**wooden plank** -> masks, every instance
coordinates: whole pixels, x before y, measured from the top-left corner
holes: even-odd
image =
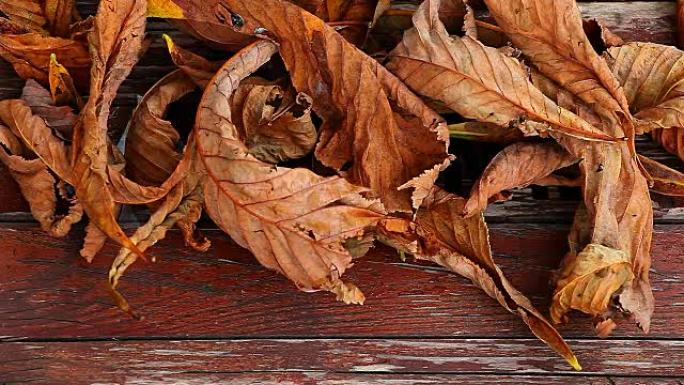
[[[394,339],[299,339],[135,341],[98,341],[58,343],[32,342],[0,344],[0,358],[7,381],[21,381],[54,384],[69,378],[69,383],[114,382],[124,378],[129,381],[138,381],[149,375],[158,376],[170,373],[203,373],[222,372],[226,373],[304,371],[312,372],[421,374],[444,373],[551,375],[555,374],[576,375],[567,364],[534,340],[484,339],[448,339],[427,340],[415,339],[398,340]],[[578,355],[583,361],[585,375],[655,376],[666,378],[679,378],[684,376],[684,341],[572,340]]]
[[[360,337],[394,336],[449,337],[454,336],[529,337],[530,333],[518,318],[506,312],[495,302],[464,280],[431,265],[399,261],[394,250],[379,247],[361,260],[344,277],[357,284],[368,295],[364,306],[349,306],[336,302],[330,293],[300,293],[286,279],[259,266],[250,254],[217,230],[208,232],[214,247],[205,255],[184,248],[182,239],[174,232],[151,251],[160,259],[157,263],[137,263],[123,278],[121,288],[132,304],[146,318],[140,321],[130,319],[113,306],[105,287],[106,273],[117,249],[110,244],[91,266],[83,262],[78,255],[80,241],[78,232],[64,239],[49,239],[33,225],[0,226],[0,314],[0,332],[6,339],[100,337],[248,336],[253,337],[293,336]],[[549,225],[498,224],[492,226],[492,240],[496,259],[517,287],[545,312],[549,299],[551,274],[565,250],[566,228]],[[684,338],[684,256],[681,252],[684,229],[682,225],[656,226],[653,249],[652,283],[657,302],[650,337]],[[560,328],[566,337],[593,336],[589,319],[574,315],[572,324]],[[626,322],[614,332],[616,336],[643,337],[630,322]]]
[[[540,376],[499,374],[495,375],[461,374],[456,373],[442,374],[396,374],[374,373],[290,372],[228,373],[217,371],[183,373],[171,372],[153,373],[149,372],[138,373],[134,376],[124,374],[116,377],[108,373],[107,378],[114,378],[110,384],[153,385],[265,385],[427,385],[494,385],[499,384],[524,385],[680,385],[684,383],[679,379],[651,377],[589,376],[574,375],[570,376],[558,376],[548,375]],[[28,383],[34,385],[39,384],[54,385],[54,382],[35,381],[35,378],[46,378],[36,373],[29,374],[31,380],[25,380],[26,372],[20,376],[13,373],[6,375],[6,378],[19,378],[5,383],[9,385]],[[86,375],[79,373],[81,379],[67,378],[70,385],[82,385],[102,384],[99,378],[82,380]],[[85,374],[90,369],[84,368]]]

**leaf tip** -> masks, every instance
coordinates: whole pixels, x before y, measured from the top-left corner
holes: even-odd
[[[578,371],[582,371],[582,367],[579,362],[576,356],[574,355],[571,356],[571,357],[567,359],[567,362],[572,366],[574,370]]]
[[[180,19],[184,18],[184,14],[182,8],[170,0],[148,0],[147,4],[147,8],[146,17],[156,17],[165,18]]]
[[[162,35],[162,37],[166,43],[169,52],[172,52],[175,48],[175,44],[172,39],[169,35],[165,33],[165,34]]]

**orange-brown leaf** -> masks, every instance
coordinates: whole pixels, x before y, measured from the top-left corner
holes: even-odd
[[[230,98],[241,80],[267,62],[276,51],[275,44],[261,41],[245,48],[224,64],[205,91],[198,112],[195,131],[199,158],[207,174],[204,184],[205,206],[212,219],[240,245],[250,250],[264,266],[279,271],[290,279],[302,290],[332,290],[346,302],[363,302],[363,297],[354,287],[339,284],[340,277],[351,264],[352,256],[344,247],[346,239],[361,238],[383,215],[371,209],[379,205],[361,198],[358,194],[365,190],[337,177],[321,177],[306,169],[278,167],[265,163],[250,155],[231,119]]]

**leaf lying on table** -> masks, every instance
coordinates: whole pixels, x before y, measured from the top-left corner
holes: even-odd
[[[469,35],[460,38],[449,35],[438,14],[441,1],[429,0],[422,4],[413,16],[414,28],[406,32],[403,40],[391,53],[388,68],[415,91],[430,98],[444,102],[448,107],[467,118],[499,125],[517,127],[527,135],[532,135],[554,131],[588,139],[609,140],[613,139],[573,113],[558,106],[530,83],[526,69],[518,60],[501,50],[485,46]]]
[[[323,164],[341,172],[351,183],[370,188],[371,196],[380,198],[389,211],[410,211],[412,202],[415,207],[420,201],[411,202],[411,192],[397,189],[426,171],[435,179],[439,170],[448,164],[446,148],[448,134],[441,118],[426,106],[397,79],[375,61],[354,47],[321,20],[290,3],[272,0],[256,2],[243,0],[195,2],[179,0],[163,3],[173,11],[156,16],[181,17],[213,24],[231,25],[235,31],[276,38],[280,45],[280,53],[296,90],[310,96],[314,102],[312,109],[323,121],[315,154]],[[417,137],[425,138],[419,142],[411,139]]]
[[[266,62],[276,51],[276,46],[269,42],[257,42],[242,50],[224,64],[205,91],[199,106],[195,131],[198,157],[207,175],[204,181],[205,206],[213,221],[236,242],[251,251],[263,266],[279,271],[290,279],[302,290],[327,290],[337,294],[339,299],[347,303],[362,303],[365,297],[354,285],[342,282],[340,278],[351,263],[353,254],[344,246],[348,239],[362,239],[383,215],[381,207],[377,202],[367,201],[358,194],[366,189],[351,184],[336,176],[324,178],[306,169],[280,167],[262,162],[249,153],[231,117],[230,97],[238,87],[239,82]]]
[[[488,229],[481,214],[464,219],[461,214],[464,210],[466,201],[462,198],[436,189],[433,194],[425,199],[424,206],[420,208],[413,222],[396,218],[384,220],[380,225],[381,238],[390,245],[413,255],[417,258],[434,262],[469,279],[502,305],[507,310],[521,317],[535,335],[544,341],[562,356],[576,369],[581,369],[575,355],[552,325],[539,313],[525,296],[514,288],[494,261],[489,243]]]
[[[123,273],[174,226],[179,228],[188,247],[205,252],[211,244],[195,228],[203,210],[239,244],[251,251],[260,263],[287,276],[300,290],[327,290],[346,303],[363,303],[365,296],[356,286],[341,279],[346,270],[371,247],[375,238],[466,277],[526,323],[532,332],[578,369],[577,359],[555,329],[508,280],[494,261],[482,212],[491,201],[511,196],[506,190],[531,184],[581,186],[582,196],[569,237],[569,248],[557,273],[550,314],[553,322],[567,321],[569,311],[578,310],[593,316],[597,334],[608,335],[622,316],[630,317],[648,332],[654,302],[648,277],[653,214],[649,192],[684,197],[684,174],[635,152],[635,133],[650,132],[666,149],[684,158],[680,50],[648,43],[625,44],[597,21],[583,21],[573,0],[483,0],[497,24],[482,21],[460,0],[426,0],[416,12],[398,47],[380,46],[372,28],[389,6],[388,0],[148,0],[101,0],[96,16],[81,20],[71,0],[0,0],[0,53],[26,81],[21,99],[0,101],[0,158],[18,183],[42,229],[61,237],[87,212],[89,219],[81,255],[90,262],[109,238],[123,246],[110,267],[109,283],[118,306],[136,315],[118,288]],[[119,89],[146,48],[145,15],[166,18],[215,49],[239,51],[227,61],[210,61],[163,36],[176,69],[154,84],[140,100],[127,127],[124,155],[108,134],[108,120]],[[448,137],[507,145],[482,172],[466,200],[435,186],[438,175],[449,165]],[[116,219],[125,205],[146,205],[151,215],[129,238]],[[386,68],[368,54],[380,57],[390,50]],[[447,121],[427,105],[445,113]],[[389,19],[396,30],[405,28]]]

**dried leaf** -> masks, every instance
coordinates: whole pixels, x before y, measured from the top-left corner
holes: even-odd
[[[12,64],[18,75],[25,79],[35,79],[44,85],[48,85],[50,55],[54,54],[60,58],[62,64],[73,74],[76,85],[81,86],[88,84],[88,69],[90,65],[88,50],[82,43],[68,39],[44,36],[38,33],[28,33],[19,35],[0,34],[0,56]]]
[[[671,196],[684,196],[684,174],[680,172],[648,158],[640,155],[639,160],[651,177],[654,183],[651,187],[652,190],[660,194]]]
[[[32,79],[28,79],[22,91],[21,99],[25,101],[30,108],[32,113],[42,118],[49,127],[53,129],[55,134],[62,140],[70,140],[73,133],[73,128],[77,121],[78,117],[69,106],[55,106],[51,95],[49,91]]]
[[[667,129],[654,129],[651,133],[653,140],[661,145],[666,150],[684,160],[684,127],[674,127]]]
[[[8,17],[10,21],[16,25],[41,34],[47,34],[44,28],[47,23],[43,10],[39,1],[35,0],[0,0],[0,12]]]
[[[10,173],[20,187],[22,194],[28,203],[33,217],[40,225],[42,229],[52,236],[59,237],[65,236],[70,230],[72,225],[81,220],[83,211],[80,205],[76,202],[72,202],[66,215],[56,215],[58,199],[57,188],[58,182],[45,165],[39,158],[29,159],[30,152],[26,151],[10,129],[0,124],[0,161],[8,168]]]
[[[146,3],[140,0],[105,0],[100,3],[92,31],[88,37],[91,48],[92,59],[90,97],[82,111],[80,129],[74,131],[74,161],[73,172],[76,195],[92,222],[112,239],[139,255],[143,254],[121,229],[114,216],[115,200],[109,188],[107,123],[111,104],[118,88],[138,59],[144,35]]]
[[[463,214],[467,217],[484,211],[490,198],[504,190],[521,187],[525,187],[551,175],[554,171],[571,165],[579,161],[557,144],[550,142],[542,143],[517,143],[509,146],[495,156],[483,172],[481,177],[473,186],[470,197],[465,205]]]
[[[186,74],[201,88],[204,88],[220,67],[222,63],[212,62],[196,54],[181,47],[174,43],[170,36],[164,33],[163,37],[167,45],[168,50],[175,65],[181,69]]]
[[[440,0],[429,0],[422,4],[413,16],[414,28],[405,32],[403,41],[391,53],[388,68],[417,92],[432,99],[442,101],[450,108],[467,118],[499,125],[517,127],[527,135],[539,134],[550,130],[582,138],[596,140],[614,140],[609,136],[571,112],[559,107],[530,83],[527,71],[519,61],[500,50],[485,46],[470,36],[451,37],[439,17]]]
[[[634,278],[629,256],[623,251],[596,244],[589,244],[578,255],[572,255],[564,260],[557,282],[557,288],[553,296],[553,303],[551,309],[551,318],[556,323],[561,322],[568,310],[575,309],[594,316],[601,316],[607,309],[614,293]]]
[[[288,160],[300,158],[313,150],[317,140],[317,132],[310,116],[312,101],[308,95],[302,93],[296,94],[292,88],[284,89],[276,83],[264,82],[260,84],[253,82],[242,82],[235,93],[231,105],[233,115],[250,154],[262,161],[274,164]]]
[[[594,108],[599,115],[619,121],[614,115],[619,112],[629,118],[629,110],[627,102],[618,82],[612,75],[604,60],[595,52],[584,31],[581,15],[574,0],[484,0],[495,21],[509,37],[516,48],[520,49],[541,72]],[[633,133],[628,133],[629,138]]]
[[[210,217],[237,243],[251,251],[260,263],[285,275],[303,290],[331,290],[351,302],[360,302],[360,295],[347,296],[345,292],[356,292],[347,285],[342,289],[337,282],[351,263],[352,255],[343,247],[346,239],[361,237],[384,216],[377,211],[377,203],[365,201],[358,195],[365,189],[352,185],[338,177],[321,177],[306,169],[277,167],[261,162],[249,153],[231,119],[230,98],[240,81],[268,61],[276,51],[276,45],[263,41],[249,46],[234,56],[221,68],[204,93],[198,112],[196,126],[197,153],[207,174],[204,183],[205,205]]]
[[[535,335],[546,343],[563,357],[577,370],[581,369],[575,355],[559,334],[544,317],[539,313],[525,296],[514,288],[494,261],[489,243],[488,231],[482,215],[465,218],[461,216],[465,206],[464,199],[437,189],[434,194],[426,198],[423,207],[419,210],[414,223],[399,219],[389,219],[380,223],[380,232],[384,240],[393,246],[413,254],[417,258],[431,261],[441,265],[448,269],[469,279],[502,305],[508,311],[521,317]]]
[[[313,110],[323,121],[315,154],[324,165],[343,172],[345,177],[353,184],[369,187],[373,197],[380,198],[390,211],[409,211],[411,207],[410,191],[398,191],[399,187],[437,165],[447,166],[449,157],[446,152],[448,133],[440,117],[426,106],[397,79],[376,62],[357,49],[322,21],[290,3],[273,0],[255,2],[242,0],[195,2],[184,0],[174,0],[186,19],[229,25],[236,31],[270,36],[278,40],[282,57],[297,91],[310,95],[314,101]]]
[[[656,128],[684,127],[684,88],[681,81],[684,77],[683,52],[673,47],[647,43],[630,43],[625,45],[609,49],[604,55],[615,76],[622,86],[629,102],[632,111],[637,121],[637,133],[648,132]]]
[[[55,54],[51,54],[49,67],[48,78],[51,96],[54,104],[58,106],[67,105],[76,105],[79,109],[83,107],[83,102],[74,84],[74,82],[68,70],[58,62]]]
[[[53,35],[64,37],[69,36],[70,28],[75,11],[75,0],[44,0],[44,14],[50,30]]]
[[[450,137],[458,139],[506,144],[514,142],[523,139],[523,135],[521,131],[510,127],[503,127],[496,124],[476,122],[464,122],[466,123],[452,124],[448,125]]]

